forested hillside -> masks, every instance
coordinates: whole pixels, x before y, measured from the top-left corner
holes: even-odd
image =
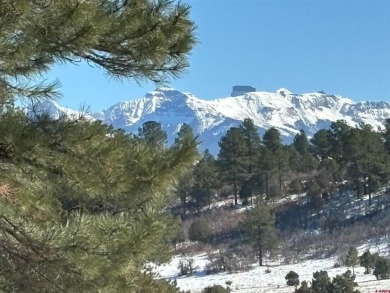
[[[389,162],[390,120],[385,121],[386,128],[382,132],[374,131],[370,125],[362,124],[356,127],[350,127],[342,120],[332,123],[330,129],[320,130],[309,140],[304,131],[296,135],[291,145],[283,145],[278,129],[270,128],[261,138],[252,120],[246,118],[240,126],[230,128],[219,142],[220,151],[216,159],[207,150],[199,160],[179,182],[176,192],[178,200],[172,211],[182,219],[182,231],[176,236],[174,244],[184,253],[204,251],[220,251],[217,255],[210,253],[206,272],[210,274],[223,271],[236,272],[250,269],[252,263],[257,260],[259,266],[264,265],[264,256],[269,260],[282,259],[285,264],[296,263],[308,258],[340,257],[340,265],[344,263],[344,257],[351,245],[355,247],[373,241],[381,243],[389,237],[388,226],[390,222],[388,211],[390,204],[390,193],[387,188],[390,174]],[[197,242],[187,245],[179,244],[187,239]],[[373,268],[380,263],[372,260]],[[384,278],[390,273],[390,267],[386,271]],[[387,266],[389,260],[383,259]]]

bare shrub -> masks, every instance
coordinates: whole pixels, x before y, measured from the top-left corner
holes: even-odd
[[[192,258],[186,258],[188,259],[180,260],[179,263],[178,267],[179,271],[179,275],[181,276],[186,275],[192,275],[195,269],[194,264],[194,259]]]

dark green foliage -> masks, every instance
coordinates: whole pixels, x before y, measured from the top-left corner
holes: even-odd
[[[348,251],[345,257],[345,265],[348,267],[352,267],[353,271],[352,272],[354,276],[354,267],[358,265],[359,263],[359,258],[357,249],[355,247],[351,247]]]
[[[330,292],[331,284],[331,280],[329,276],[328,278],[328,273],[325,271],[318,271],[314,273],[313,274],[312,285],[312,289],[313,289],[315,293],[328,293]]]
[[[230,288],[224,288],[223,286],[219,285],[212,285],[214,286],[210,286],[202,290],[204,291],[201,292],[206,293],[229,293],[231,292]]]
[[[384,143],[385,148],[388,154],[390,154],[390,118],[387,118],[385,121],[385,129],[383,133],[383,137],[385,142]]]
[[[242,204],[245,205],[249,204],[249,203],[248,199],[252,197],[252,192],[253,194],[252,188],[252,184],[251,186],[250,182],[246,181],[247,182],[244,182],[240,189],[239,194],[239,195],[242,200]]]
[[[304,183],[303,185],[302,179],[298,178],[293,180],[292,179],[290,186],[290,192],[294,194],[303,192],[304,188]]]
[[[358,293],[361,292],[355,289],[353,289],[359,285],[354,281],[356,276],[352,274],[350,270],[348,270],[343,274],[340,276],[341,275],[337,275],[337,276],[333,278],[330,291],[328,292],[335,293]]]
[[[351,129],[346,137],[348,144],[344,147],[347,151],[345,157],[349,160],[349,164],[347,166],[347,174],[350,180],[353,184],[359,195],[365,194],[369,194],[369,203],[371,206],[371,194],[374,192],[388,180],[389,172],[389,168],[387,163],[388,158],[381,135],[373,131],[372,127],[370,125],[360,124],[358,128]]]
[[[269,190],[271,177],[275,174],[281,193],[283,190],[283,181],[282,176],[288,171],[289,167],[289,153],[288,148],[282,145],[280,132],[276,128],[272,127],[273,128],[268,129],[263,136],[263,142],[265,146],[265,150],[261,154],[259,160],[259,164],[262,168],[265,179],[265,192],[267,197],[271,199]]]
[[[258,254],[259,264],[262,267],[263,255],[264,251],[274,249],[276,249],[278,244],[278,239],[276,230],[274,226],[275,222],[275,218],[268,207],[263,204],[265,203],[258,203],[255,207],[251,209],[246,212],[246,218],[241,224],[247,240],[254,247]]]
[[[266,131],[263,136],[263,142],[266,147],[273,153],[276,153],[278,149],[282,148],[283,146],[282,144],[280,132],[274,127],[272,127]]]
[[[180,214],[182,219],[186,218],[187,210],[187,203],[188,199],[192,194],[192,190],[194,182],[192,170],[186,170],[188,171],[181,175],[178,181],[175,192],[181,203],[181,209]]]
[[[313,274],[312,284],[310,288],[305,280],[301,283],[301,287],[295,290],[295,293],[361,293],[357,290],[353,288],[359,285],[355,282],[354,283],[355,277],[348,269],[343,275],[338,275],[331,280],[328,276],[327,271],[318,271]]]
[[[293,141],[293,145],[297,152],[303,157],[307,155],[309,151],[309,141],[307,137],[305,132],[302,129],[299,134],[296,134]]]
[[[323,129],[315,133],[313,137],[310,141],[312,146],[311,145],[311,150],[315,156],[317,156],[322,160],[329,158],[332,154],[331,155],[332,144],[331,133],[329,130]]]
[[[187,55],[196,42],[193,23],[189,18],[189,6],[184,4],[166,0],[152,1],[148,0],[118,1],[105,0],[99,1],[53,1],[1,0],[0,5],[1,38],[0,46],[2,54],[0,58],[1,84],[0,102],[4,102],[17,97],[46,98],[54,96],[57,83],[52,84],[39,81],[40,75],[44,75],[56,62],[75,62],[84,61],[99,66],[114,78],[129,78],[139,80],[165,81],[170,77],[177,77],[187,66]]]
[[[197,204],[198,210],[206,204],[211,205],[211,198],[216,188],[216,163],[214,158],[207,149],[203,154],[203,156],[196,165],[193,171],[193,178],[194,182],[192,190],[191,195]]]
[[[235,205],[239,204],[238,203],[238,185],[242,177],[245,172],[247,166],[246,166],[244,158],[246,155],[245,137],[241,129],[232,127],[227,132],[225,136],[223,136],[219,142],[220,151],[218,155],[218,165],[222,174],[224,174],[224,177],[227,183],[233,184],[235,200]]]
[[[2,209],[0,228],[6,231],[16,231],[3,238],[0,245],[10,253],[1,254],[0,261],[4,278],[0,286],[18,286],[16,290],[28,287],[30,292],[56,292],[59,287],[64,287],[66,292],[92,292],[99,288],[108,292],[116,291],[120,288],[138,288],[139,283],[126,281],[138,278],[143,264],[151,260],[160,261],[167,260],[168,245],[174,232],[174,222],[162,211],[170,200],[170,190],[175,179],[192,163],[196,156],[196,143],[185,144],[179,149],[154,149],[128,135],[97,122],[89,122],[82,119],[74,121],[50,119],[46,117],[38,117],[32,122],[21,113],[9,112],[0,116],[0,126],[3,136],[1,140],[1,160],[6,169],[0,172],[2,186],[7,186],[11,191],[1,197]]]
[[[189,229],[189,239],[193,241],[203,241],[203,242],[208,240],[212,233],[211,228],[210,228],[208,223],[203,219],[198,219],[200,220],[195,220],[191,225]]]
[[[290,271],[285,277],[288,286],[295,286],[295,287],[299,285],[300,281],[299,283],[299,276],[296,272],[292,271]]]
[[[371,254],[369,250],[368,249],[359,257],[360,261],[360,265],[364,267],[366,269],[365,273],[368,274],[370,273],[370,268],[373,268],[375,265],[378,255],[376,254]]]
[[[161,124],[155,121],[150,121],[143,123],[143,127],[138,129],[138,136],[148,144],[148,146],[155,148],[161,148],[165,146],[167,142],[167,134],[166,132],[162,130],[162,128]]]
[[[390,278],[390,260],[383,257],[377,257],[375,264],[375,267],[373,273],[377,279],[377,280],[388,279]]]
[[[41,82],[41,78],[56,63],[84,61],[99,67],[114,78],[161,81],[177,76],[187,65],[187,55],[195,42],[194,25],[189,18],[189,6],[168,0],[92,1],[61,1],[0,0],[0,129],[0,202],[2,207],[0,218],[0,268],[0,291],[5,292],[170,292],[179,292],[175,287],[162,280],[155,280],[151,273],[141,271],[145,264],[151,261],[159,262],[169,260],[169,244],[174,233],[175,221],[164,212],[171,200],[171,191],[177,179],[196,159],[196,141],[185,139],[179,146],[157,149],[145,139],[139,139],[96,121],[88,121],[81,116],[70,121],[62,117],[54,121],[44,114],[30,118],[12,108],[13,102],[20,97],[34,101],[59,97],[56,83]]]
[[[258,130],[254,123],[252,119],[247,118],[241,123],[240,128],[245,138],[245,148],[246,148],[244,156],[244,160],[247,167],[247,171],[249,179],[254,172],[255,174],[256,169],[255,158],[259,155],[261,147],[261,140],[259,135]]]
[[[196,140],[196,138],[193,132],[193,130],[191,126],[186,123],[183,123],[180,128],[178,133],[177,134],[177,138],[175,139],[175,143],[178,144],[185,138],[189,139]]]

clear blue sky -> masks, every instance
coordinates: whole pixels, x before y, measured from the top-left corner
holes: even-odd
[[[349,97],[356,101],[365,100],[379,100],[390,101],[390,0],[384,0],[186,0],[182,0],[192,6],[191,17],[199,27],[197,33],[200,42],[192,52],[188,70],[181,78],[172,82],[170,86],[182,91],[190,92],[201,98],[209,99],[229,96],[233,85],[251,85],[259,91],[275,91],[283,86],[296,93],[312,92],[320,90]],[[132,81],[118,82],[107,77],[102,70],[83,64],[79,66],[63,65],[55,67],[49,74],[49,79],[58,78],[62,84],[61,90],[63,97],[59,103],[77,109],[82,104],[89,105],[93,111],[105,109],[119,101],[130,100],[141,97],[147,92],[155,88],[154,83],[144,83],[140,85]]]

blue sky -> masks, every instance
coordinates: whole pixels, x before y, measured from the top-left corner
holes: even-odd
[[[172,81],[170,86],[182,91],[190,92],[201,98],[209,99],[230,96],[232,85],[251,85],[259,91],[275,91],[282,87],[296,93],[312,92],[322,90],[329,93],[342,95],[358,101],[363,100],[390,101],[390,1],[386,0],[197,0],[182,0],[192,6],[191,17],[198,26],[197,34],[200,42],[192,52],[188,70],[180,79]],[[90,107],[92,111],[102,110],[120,101],[137,99],[156,87],[153,83],[138,84],[133,81],[120,82],[110,79],[101,69],[82,64],[78,66],[68,65],[55,66],[48,76],[49,80],[58,78],[62,84],[61,91],[64,97],[59,101],[63,105],[77,109],[83,104]]]

